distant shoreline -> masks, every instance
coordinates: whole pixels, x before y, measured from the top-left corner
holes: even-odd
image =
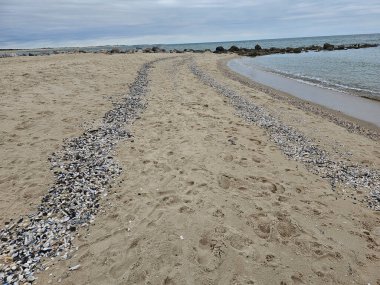
[[[159,47],[173,47],[172,49],[177,46],[191,46],[204,45],[215,46],[209,49],[214,49],[221,44],[229,47],[233,45],[241,46],[243,47],[244,43],[250,42],[254,42],[262,45],[262,43],[275,41],[279,42],[299,40],[313,40],[315,44],[323,38],[323,42],[331,42],[334,44],[339,44],[334,42],[334,39],[338,38],[340,39],[354,37],[363,37],[380,36],[380,33],[366,33],[364,34],[355,34],[333,35],[322,35],[314,36],[296,37],[274,38],[269,38],[246,40],[233,40],[223,41],[201,42],[172,43],[151,43],[153,44],[145,43],[128,45],[124,44],[120,44],[91,46],[54,46],[36,47],[14,48],[0,48],[0,52],[3,51],[22,50],[26,51],[37,50],[50,50],[48,49],[57,50],[68,49],[75,50],[93,48],[104,49],[119,48],[123,48],[128,47],[128,49],[131,49],[139,47],[143,48],[156,46]]]
[[[115,53],[133,53],[137,52],[152,53],[177,53],[190,52],[197,53],[212,52],[210,48],[202,49],[185,48],[183,49],[169,49],[169,50],[159,46],[139,47],[122,48],[117,46],[103,47],[95,47],[73,48],[69,47],[65,48],[49,48],[27,49],[0,49],[0,58],[19,56],[35,56],[42,55],[82,53],[106,53],[110,54]],[[357,43],[336,45],[328,43],[321,45],[313,44],[308,46],[290,47],[283,48],[279,47],[262,48],[260,44],[256,44],[254,48],[246,48],[233,45],[227,49],[222,46],[217,46],[213,52],[216,53],[235,53],[239,55],[252,57],[275,54],[298,53],[313,51],[316,52],[323,51],[346,50],[378,47],[380,45],[376,43]]]
[[[271,52],[275,50],[293,51],[298,52],[298,49],[307,49],[311,46],[311,49],[323,50],[325,43],[329,44],[325,47],[328,51],[333,45],[337,48],[351,48],[357,48],[357,45],[366,43],[370,45],[376,45],[380,44],[380,33],[373,33],[371,34],[336,35],[289,38],[267,39],[243,40],[233,41],[211,42],[186,43],[168,44],[154,44],[122,45],[118,44],[112,45],[86,46],[47,46],[39,48],[22,48],[16,47],[4,48],[0,48],[0,53],[11,52],[17,52],[31,53],[35,55],[42,54],[47,54],[55,52],[109,52],[114,49],[123,52],[131,52],[141,50],[150,49],[171,51],[176,52],[191,51],[196,52],[213,51],[220,46],[227,50],[234,46],[239,48],[240,52],[246,52],[255,53],[255,45],[262,47],[261,54],[267,50]]]

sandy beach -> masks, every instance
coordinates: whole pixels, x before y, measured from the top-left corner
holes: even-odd
[[[101,125],[105,114],[130,93],[130,89],[144,64],[151,63],[147,73],[147,89],[144,99],[146,105],[134,120],[125,125],[132,137],[116,142],[112,155],[123,170],[100,196],[98,212],[90,225],[77,226],[72,234],[72,245],[67,255],[44,258],[41,263],[46,270],[34,274],[33,284],[370,284],[380,284],[380,214],[370,192],[379,185],[380,161],[379,130],[372,126],[367,131],[366,124],[313,105],[266,88],[235,74],[226,67],[226,62],[234,56],[226,54],[137,54],[79,54],[7,58],[1,59],[0,94],[1,98],[0,119],[0,224],[3,228],[36,211],[42,200],[56,181],[49,158],[53,153],[61,151],[65,142]],[[3,247],[0,256],[0,269],[11,267],[15,261]],[[308,143],[305,149],[318,150],[302,157],[290,154],[289,148],[299,149],[299,143]],[[276,134],[276,130],[284,130],[286,135]],[[318,166],[321,153],[325,160]],[[351,173],[361,173],[354,178]]]

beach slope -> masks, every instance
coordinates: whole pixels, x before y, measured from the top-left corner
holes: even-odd
[[[368,208],[370,189],[359,181],[334,184],[315,169],[311,162],[284,154],[284,144],[278,141],[268,125],[252,118],[263,114],[291,134],[298,134],[300,140],[323,152],[334,165],[356,165],[357,169],[372,169],[375,177],[380,163],[379,142],[371,137],[351,131],[328,118],[306,110],[236,79],[221,66],[231,56],[207,54],[174,55],[144,54],[122,55],[64,55],[34,58],[6,59],[1,68],[3,74],[1,86],[10,86],[2,90],[1,127],[1,192],[0,207],[2,223],[33,211],[54,180],[47,160],[50,154],[59,149],[63,139],[80,135],[88,125],[95,125],[115,102],[128,95],[128,88],[144,63],[154,61],[149,74],[149,90],[146,96],[146,108],[129,128],[132,137],[117,144],[116,157],[123,170],[100,203],[100,209],[93,224],[74,233],[73,249],[66,258],[57,257],[43,261],[50,268],[36,275],[35,284],[147,284],[380,284],[380,213]],[[284,136],[283,142],[292,138]]]

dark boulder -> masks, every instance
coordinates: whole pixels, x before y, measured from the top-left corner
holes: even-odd
[[[293,51],[293,53],[301,53],[302,52],[302,48],[294,48]]]
[[[120,53],[120,50],[117,48],[112,48],[110,52],[112,54]]]
[[[231,52],[238,52],[240,49],[236,46],[234,45],[230,47],[228,51]]]
[[[330,51],[334,50],[334,45],[327,43],[326,42],[323,46],[324,51],[325,50],[329,50]]]
[[[255,45],[255,50],[260,50],[263,48],[258,44]]]
[[[313,45],[306,47],[305,50],[309,50],[318,51],[322,49],[322,47],[317,45]]]
[[[165,53],[166,51],[166,50],[156,46],[153,46],[151,50],[153,51],[151,52],[158,53],[162,52]]]
[[[254,57],[261,55],[259,51],[257,50],[252,50],[245,55],[249,56]]]
[[[286,47],[285,51],[287,52],[285,53],[293,53],[293,48],[291,47]]]
[[[226,52],[226,51],[223,46],[218,46],[217,48],[216,46],[215,53],[222,53]]]

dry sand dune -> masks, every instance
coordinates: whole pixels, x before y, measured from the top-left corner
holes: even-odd
[[[151,72],[147,108],[131,128],[134,140],[118,143],[117,155],[124,171],[102,202],[102,209],[92,226],[79,230],[75,244],[77,248],[68,260],[47,260],[50,269],[37,275],[37,284],[153,284],[380,284],[380,215],[350,197],[352,190],[340,188],[333,192],[329,182],[311,173],[299,162],[288,160],[262,129],[241,119],[226,99],[191,73],[189,65],[192,61],[214,77],[275,114],[284,122],[297,128],[338,158],[352,152],[347,160],[376,167],[380,164],[378,142],[350,132],[324,119],[291,106],[227,77],[217,63],[226,56],[186,54],[155,63]],[[79,124],[99,119],[110,106],[109,95],[116,100],[127,91],[127,84],[132,82],[142,64],[160,56],[135,54],[130,56],[78,55],[53,56],[34,59],[7,59],[7,76],[2,77],[1,86],[6,86],[29,68],[33,81],[22,80],[1,94],[5,109],[2,105],[1,192],[0,208],[2,221],[32,211],[51,181],[47,156],[59,146],[63,138],[79,134],[83,129]],[[39,66],[44,74],[49,64],[58,65],[60,70],[49,69],[49,75],[39,75],[34,66]],[[78,264],[80,268],[74,272],[67,269]],[[19,124],[27,124],[28,128],[18,129]],[[26,118],[20,117],[24,110]],[[54,92],[60,85],[61,91]]]

